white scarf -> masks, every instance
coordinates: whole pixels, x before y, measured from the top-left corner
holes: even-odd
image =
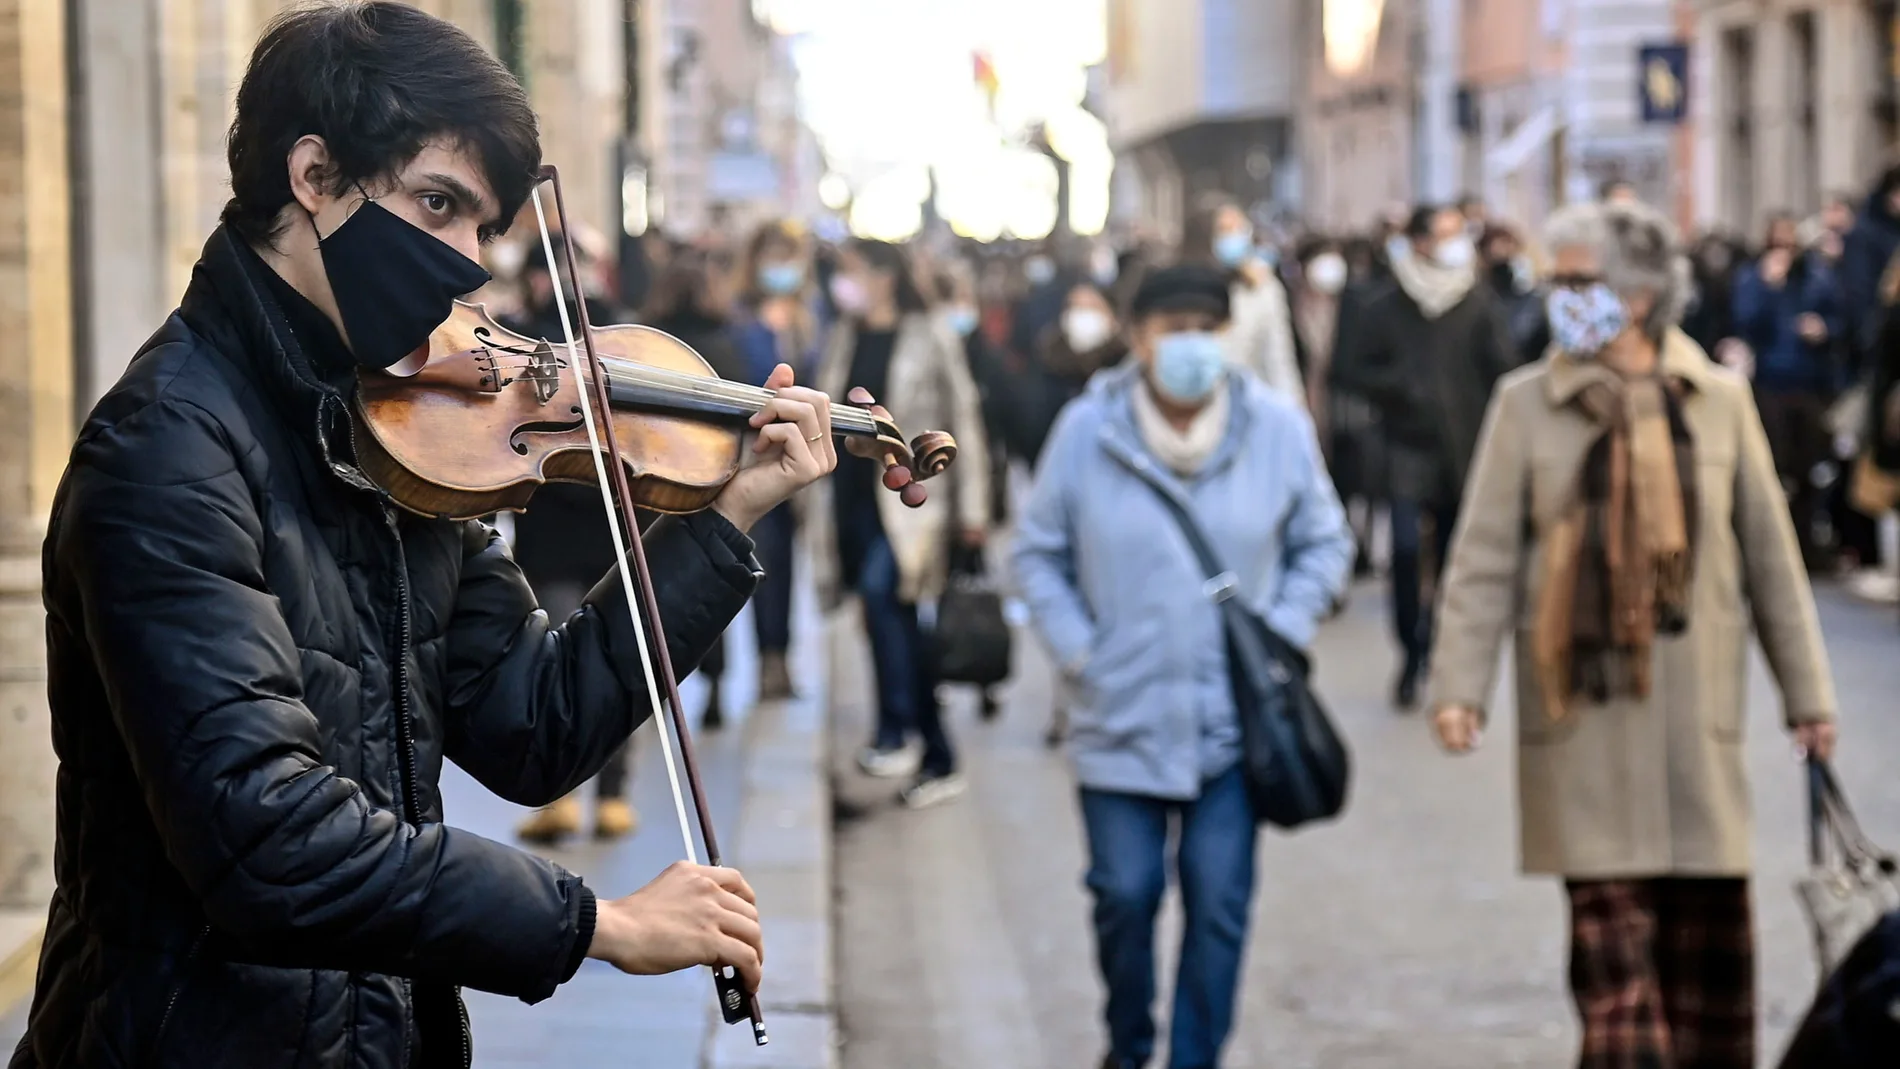
[[[1427,319],[1436,319],[1458,305],[1470,291],[1476,282],[1476,268],[1472,265],[1456,268],[1446,267],[1415,253],[1393,259],[1391,268],[1399,284],[1416,303]]]
[[[1218,386],[1213,397],[1191,420],[1186,430],[1178,430],[1162,411],[1151,393],[1151,388],[1144,379],[1134,388],[1133,407],[1137,429],[1147,448],[1171,470],[1181,476],[1193,476],[1207,463],[1224,438],[1231,410],[1231,386],[1225,380]]]

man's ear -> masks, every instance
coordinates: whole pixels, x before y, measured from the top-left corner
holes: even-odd
[[[334,178],[334,164],[326,142],[322,137],[314,134],[308,134],[299,138],[291,148],[287,161],[290,189],[294,199],[308,213],[314,216],[333,199],[331,183]]]

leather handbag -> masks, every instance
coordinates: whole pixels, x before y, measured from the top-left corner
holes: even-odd
[[[1810,757],[1808,769],[1810,871],[1796,882],[1796,892],[1810,925],[1820,974],[1824,981],[1846,959],[1857,943],[1886,915],[1900,908],[1900,868],[1893,855],[1875,846],[1862,831],[1828,762]]]
[[[934,632],[935,668],[939,681],[991,687],[1008,679],[1012,668],[1013,636],[1006,617],[1002,597],[989,576],[981,551],[960,548],[952,553],[951,580],[938,602]]]
[[[1222,565],[1208,538],[1183,504],[1147,472],[1135,472],[1152,488],[1179,526],[1206,576],[1202,591],[1219,607],[1225,635],[1229,675],[1242,738],[1243,770],[1256,819],[1289,829],[1338,816],[1346,804],[1351,774],[1350,753],[1310,685],[1310,659],[1237,598],[1237,577]]]

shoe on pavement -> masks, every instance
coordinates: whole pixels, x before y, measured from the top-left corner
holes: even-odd
[[[1394,707],[1401,712],[1411,712],[1416,710],[1419,699],[1420,667],[1414,662],[1408,662],[1395,685],[1393,699]]]
[[[954,772],[944,773],[922,773],[899,793],[899,798],[903,805],[913,810],[927,808],[949,802],[963,795],[967,789],[967,782],[961,774]]]
[[[1862,600],[1877,604],[1891,605],[1900,602],[1900,576],[1875,569],[1863,569],[1853,574],[1845,584],[1852,595]]]
[[[795,691],[790,677],[786,653],[779,651],[761,654],[760,665],[759,700],[763,702],[790,700],[795,697]]]
[[[916,775],[921,767],[922,754],[920,748],[912,745],[905,745],[894,748],[886,749],[867,747],[860,751],[857,758],[858,766],[864,774],[876,778],[903,778]]]
[[[594,835],[601,839],[619,839],[633,834],[639,826],[638,812],[625,799],[601,799],[597,804],[594,825]]]
[[[518,838],[527,842],[548,845],[555,844],[579,831],[581,826],[581,807],[579,801],[570,797],[561,799],[539,809],[519,825],[516,831]]]

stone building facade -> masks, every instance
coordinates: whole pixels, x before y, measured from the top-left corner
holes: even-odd
[[[1376,10],[1377,23],[1364,26],[1371,40],[1347,44],[1345,56],[1327,51],[1324,4],[1310,5],[1301,33],[1302,51],[1306,58],[1300,116],[1300,139],[1305,217],[1323,230],[1358,230],[1371,224],[1377,214],[1391,206],[1408,204],[1419,195],[1415,159],[1417,94],[1416,31],[1420,13],[1416,0],[1384,0],[1383,4],[1359,5],[1368,23]]]
[[[1830,194],[1862,195],[1896,143],[1894,7],[1855,0],[1774,0],[1742,2],[1703,0],[1693,8],[1694,54],[1692,89],[1696,110],[1693,158],[1698,221],[1755,237],[1767,213],[1778,210],[1813,211]]]

